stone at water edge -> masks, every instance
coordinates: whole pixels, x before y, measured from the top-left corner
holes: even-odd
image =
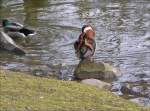
[[[74,74],[76,79],[81,79],[79,80],[94,78],[94,79],[98,79],[106,81],[112,81],[117,78],[117,77],[121,75],[121,74],[117,69],[110,65],[106,63],[101,62],[97,63],[89,60],[87,60],[86,59],[81,61],[80,62],[75,70]]]
[[[136,98],[130,99],[131,102],[136,103],[142,106],[145,106],[150,107],[150,99],[145,97],[140,97]]]
[[[142,85],[137,85],[137,83],[125,83],[121,82],[123,83],[120,82],[116,83],[118,82],[113,82],[115,83],[112,83],[111,91],[117,94],[117,95],[122,94],[122,95],[126,95],[127,98],[127,94],[130,98],[131,96],[134,97],[146,97],[150,98],[150,88],[148,84],[144,83],[140,84]]]
[[[85,79],[80,82],[83,84],[85,84],[98,87],[99,88],[101,88],[110,89],[111,85],[112,84],[107,83],[97,79]]]

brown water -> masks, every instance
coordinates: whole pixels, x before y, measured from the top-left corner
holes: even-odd
[[[37,31],[37,35],[26,40],[20,43],[29,52],[24,56],[20,56],[0,50],[0,63],[2,67],[6,69],[22,71],[29,72],[33,72],[36,70],[47,71],[47,72],[52,70],[51,66],[55,65],[64,64],[68,66],[76,64],[79,62],[78,58],[74,55],[73,43],[77,38],[81,30],[82,25],[89,23],[95,28],[96,32],[96,41],[97,45],[96,52],[94,56],[94,60],[108,62],[120,68],[123,75],[119,80],[115,81],[114,84],[118,84],[127,83],[136,87],[141,87],[150,93],[150,1],[148,0],[84,0],[86,1],[78,0],[0,0],[0,19],[5,18],[21,22],[26,25],[25,26],[33,28]],[[150,99],[150,94],[149,94],[143,96]],[[146,102],[150,105],[150,101]]]

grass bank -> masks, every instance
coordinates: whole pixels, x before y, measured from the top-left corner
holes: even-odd
[[[63,81],[51,79],[46,78],[36,77],[30,75],[17,72],[13,72],[2,70],[0,70],[0,111],[150,111],[149,109],[146,109],[135,104],[129,102],[119,97],[114,95],[110,92],[106,90],[102,89],[98,89],[94,87],[80,84],[80,83],[73,82],[67,81]]]

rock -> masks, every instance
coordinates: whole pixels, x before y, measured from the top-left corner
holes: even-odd
[[[138,104],[143,106],[147,106],[150,107],[150,99],[149,98],[139,97],[140,98],[136,98],[130,99],[130,101]]]
[[[145,96],[144,92],[146,92],[143,90],[146,90],[142,87],[144,86],[135,86],[131,88],[132,93],[137,96],[141,96],[144,95]]]
[[[1,46],[0,47],[6,49],[6,50],[14,52],[18,54],[25,54],[26,53],[21,46],[18,45],[13,41],[14,40],[5,33],[4,32],[0,32],[0,42]]]
[[[111,92],[112,92],[116,95],[122,96],[124,94],[121,92],[122,84],[117,82],[115,82],[111,84]]]
[[[143,85],[139,86],[135,86],[131,87],[131,91],[133,95],[139,96],[146,97],[150,98],[150,87],[146,85],[141,86]]]
[[[120,96],[125,95],[127,96],[127,93],[130,97],[131,96],[135,93],[133,91],[132,93],[131,86],[131,85],[127,83],[119,83],[115,82],[113,83],[112,84],[111,91],[115,94]]]
[[[115,82],[113,83],[112,84],[111,91],[116,94],[118,95],[122,94],[120,95],[125,95],[125,97],[129,97],[130,99],[131,95],[133,97],[145,97],[150,98],[150,89],[149,85],[148,85],[145,83],[143,83],[139,85],[136,83],[123,83]]]
[[[44,66],[41,65],[37,65],[39,66],[33,66],[30,68],[30,72],[34,75],[36,76],[43,77],[52,76],[48,74],[50,74],[50,69],[46,66],[42,65]]]
[[[62,63],[60,64],[47,64],[48,68],[49,66],[50,72],[51,72],[57,76],[59,78],[57,79],[64,80],[68,80],[66,81],[74,80],[74,73],[75,65],[66,65],[66,63]]]
[[[121,89],[120,89],[123,94],[128,94],[133,95],[133,93],[131,89],[131,85],[127,83],[123,83],[125,84],[122,84]]]
[[[84,79],[86,80],[82,80],[81,83],[89,85],[95,86],[99,88],[103,88],[110,89],[110,86],[112,86],[108,83],[104,82],[100,80],[94,79]]]
[[[111,81],[115,79],[117,79],[115,78],[121,75],[119,71],[117,69],[110,65],[106,63],[100,62],[99,63],[93,62],[89,60],[85,60],[87,59],[80,61],[80,62],[75,70],[74,74],[75,76],[75,78],[83,80],[81,79],[87,79],[91,78],[105,80],[103,81],[107,80],[105,81]]]
[[[64,80],[73,80],[74,76],[73,78],[74,71],[74,67],[76,66],[72,65],[67,65],[69,66],[65,65],[64,66],[62,65],[58,74],[59,74],[58,77],[59,75],[59,79]]]

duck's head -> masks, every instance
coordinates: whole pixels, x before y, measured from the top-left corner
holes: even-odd
[[[93,29],[91,25],[84,25],[82,28],[82,33],[86,33],[85,34],[88,38],[93,39],[95,35],[95,31]]]
[[[3,19],[2,22],[2,26],[4,27],[10,25],[10,21],[6,19]]]

